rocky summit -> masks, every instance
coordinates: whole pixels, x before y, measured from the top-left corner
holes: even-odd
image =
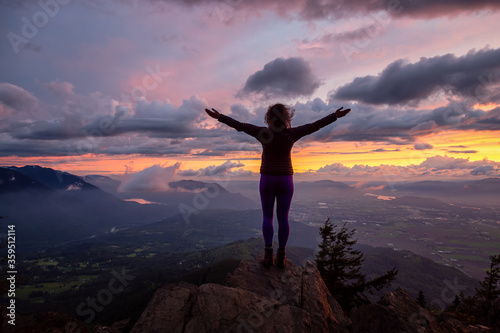
[[[315,265],[307,261],[304,267],[298,266],[287,260],[287,265],[283,271],[275,267],[264,268],[257,259],[250,261],[242,261],[239,267],[227,277],[224,285],[209,283],[197,287],[183,282],[167,285],[157,291],[131,332],[135,333],[144,332],[253,332],[348,332],[348,327],[351,323],[350,319],[345,315],[340,306],[330,294]]]
[[[261,332],[291,333],[296,332],[306,333],[333,332],[393,333],[452,332],[493,332],[489,329],[480,325],[466,327],[457,320],[450,317],[434,317],[421,307],[401,288],[385,294],[378,302],[353,309],[349,318],[328,290],[316,266],[308,260],[302,268],[288,260],[284,271],[275,267],[265,268],[261,265],[259,259],[242,261],[237,269],[226,277],[224,284],[205,283],[199,287],[185,282],[169,283],[157,291],[130,333],[209,333],[232,332],[240,333]]]

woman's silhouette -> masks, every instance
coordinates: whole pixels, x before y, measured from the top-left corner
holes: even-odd
[[[294,143],[301,138],[312,133],[346,115],[351,110],[341,107],[333,113],[315,122],[296,127],[291,127],[291,122],[294,112],[292,108],[282,104],[276,104],[269,107],[265,115],[265,121],[268,127],[260,127],[252,124],[242,123],[213,109],[205,109],[208,115],[229,126],[234,128],[238,131],[242,131],[254,137],[261,143],[263,148],[260,172],[261,176],[259,187],[263,216],[262,230],[265,243],[264,257],[262,264],[267,267],[275,264],[272,245],[273,235],[273,216],[274,204],[276,200],[277,217],[279,226],[278,235],[279,246],[276,257],[276,266],[281,269],[285,268],[286,250],[286,245],[289,235],[288,215],[293,193],[293,171],[291,159],[291,150]]]

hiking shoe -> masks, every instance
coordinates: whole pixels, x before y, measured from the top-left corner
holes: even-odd
[[[265,247],[264,257],[262,261],[261,262],[264,267],[268,267],[276,265],[275,264],[275,262],[273,252],[273,247]]]
[[[276,266],[281,269],[284,269],[286,265],[286,251],[287,250],[278,248],[276,258]]]

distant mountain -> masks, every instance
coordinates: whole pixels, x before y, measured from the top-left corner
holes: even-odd
[[[239,193],[233,193],[228,191],[223,187],[216,183],[208,183],[191,180],[182,180],[174,182],[170,182],[169,186],[171,190],[159,192],[120,192],[116,195],[124,199],[137,198],[141,198],[151,202],[161,203],[178,206],[182,204],[196,210],[213,209],[219,209],[242,210],[259,208],[260,204],[246,197]]]
[[[390,201],[390,204],[396,205],[400,205],[418,207],[451,210],[456,208],[452,205],[439,200],[431,198],[425,198],[413,196],[404,196],[402,197],[398,197]]]
[[[458,182],[432,181],[425,181],[406,183],[396,183],[381,185],[377,190],[369,189],[373,193],[377,193],[394,196],[414,196],[435,198],[443,201],[464,204],[486,206],[500,206],[500,178],[486,178],[488,179]]]
[[[178,212],[171,207],[159,205],[141,205],[137,203],[124,201],[84,181],[80,177],[48,168],[43,168],[36,166],[30,166],[21,168],[14,167],[8,168],[0,168],[0,215],[7,216],[2,222],[16,225],[16,233],[20,250],[27,251],[37,249],[43,249],[73,240],[81,240],[102,233],[109,232],[113,227],[137,225],[153,222]]]
[[[98,187],[87,182],[81,177],[66,172],[38,166],[26,166],[22,167],[9,167],[10,170],[14,170],[42,184],[51,189],[62,192],[67,195],[72,196],[88,203],[105,208],[113,209],[114,206],[123,204],[123,201],[108,193],[103,191]]]
[[[86,238],[105,233],[116,227],[121,229],[125,226],[136,226],[154,222],[182,212],[182,209],[192,210],[196,214],[207,209],[243,210],[260,207],[258,204],[238,193],[231,193],[218,184],[184,180],[170,183],[172,191],[158,192],[130,192],[120,193],[116,191],[120,182],[105,176],[94,175],[81,177],[66,172],[38,166],[0,168],[0,215],[9,217],[9,221],[17,225],[23,250],[43,249],[70,241],[82,240]],[[148,201],[162,204],[144,205],[122,199],[142,198]],[[104,191],[96,185],[104,186],[108,191]]]
[[[370,276],[377,276],[383,274],[388,270],[394,267],[398,268],[399,272],[397,277],[390,289],[401,287],[407,291],[413,298],[417,298],[419,290],[423,291],[428,301],[441,299],[443,290],[451,285],[460,286],[460,290],[456,291],[457,293],[461,291],[466,295],[470,295],[474,294],[474,288],[479,287],[479,281],[470,277],[461,271],[454,267],[445,266],[430,259],[416,254],[407,250],[394,250],[393,248],[379,247],[374,247],[362,244],[356,244],[354,247],[364,253],[366,259],[362,266],[362,272]],[[387,289],[374,293],[379,296],[382,295]],[[445,300],[447,305],[452,302],[448,298]],[[451,289],[450,294],[455,291]]]
[[[38,181],[26,176],[23,174],[15,170],[4,168],[0,168],[0,194],[2,193],[17,192],[26,190],[30,190],[44,192],[50,192],[49,188]]]
[[[30,166],[18,167],[9,167],[8,169],[17,171],[28,177],[37,181],[50,188],[57,190],[74,190],[79,189],[81,190],[96,189],[96,187],[84,181],[81,177],[57,170],[42,167],[34,165],[28,165]]]
[[[105,191],[114,195],[116,195],[117,192],[121,182],[112,178],[107,176],[97,175],[87,175],[81,178],[88,183],[100,188],[104,191]]]
[[[307,181],[297,182],[295,185],[297,188],[306,190],[319,189],[326,189],[333,190],[346,191],[355,193],[357,192],[355,189],[348,185],[344,183],[336,181],[328,180],[321,180],[319,181],[313,181],[311,182]]]
[[[294,185],[294,197],[300,200],[306,198],[310,200],[322,201],[325,198],[354,198],[361,197],[365,194],[356,189],[344,183],[335,181],[327,180],[321,180],[310,182],[307,181],[297,182]]]
[[[210,186],[216,186],[216,187],[225,191],[226,190],[219,185],[217,184],[210,184],[198,181],[190,180],[179,180],[181,181],[171,182],[169,183],[169,187],[173,189],[182,189],[186,190],[193,191],[201,189],[205,189],[209,187]]]

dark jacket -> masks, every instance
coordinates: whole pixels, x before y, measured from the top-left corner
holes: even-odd
[[[280,128],[271,130],[267,127],[262,127],[247,123],[242,123],[226,115],[220,114],[218,120],[227,125],[234,128],[238,131],[242,131],[256,138],[261,143],[263,148],[260,173],[267,175],[293,175],[293,170],[291,156],[291,150],[294,143],[301,138],[317,131],[321,128],[328,125],[337,120],[337,116],[333,113],[315,122],[296,127],[288,128]]]

